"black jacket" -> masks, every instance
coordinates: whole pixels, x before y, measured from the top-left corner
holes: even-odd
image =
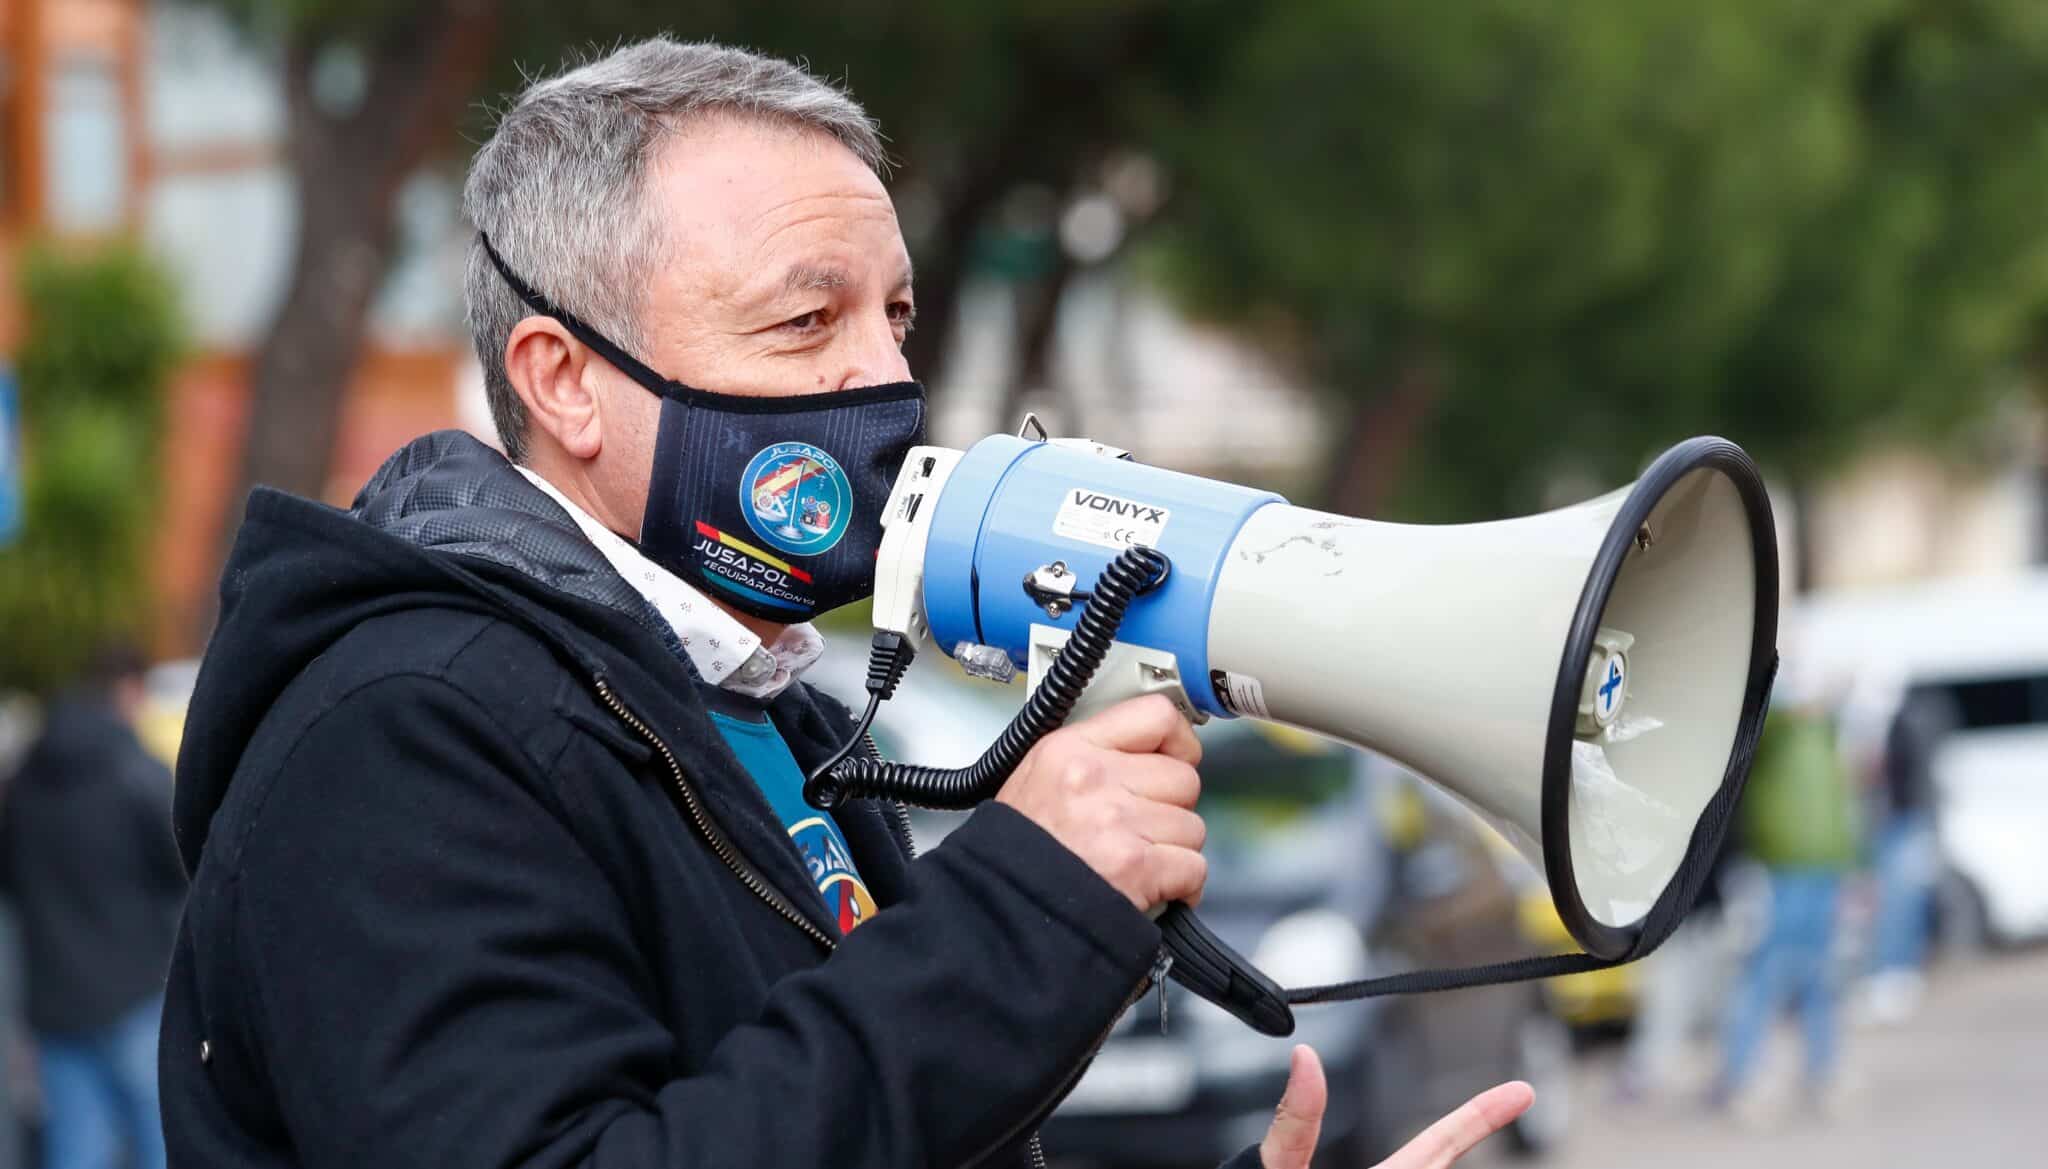
[[[255,493],[222,583],[222,618],[199,677],[180,763],[175,826],[193,886],[171,970],[162,1042],[162,1094],[171,1163],[184,1169],[606,1167],[936,1167],[1019,1164],[1026,1135],[1062,1095],[1124,1003],[1147,982],[1160,940],[1152,923],[1047,834],[1006,807],[986,806],[931,854],[907,862],[882,807],[853,804],[838,819],[882,913],[843,939],[765,799],[722,742],[672,634],[581,537],[563,512],[493,452],[461,434],[436,434],[395,454],[346,513],[268,491]],[[770,708],[800,764],[818,760],[849,728],[844,708],[799,685]]]
[[[82,693],[52,703],[43,732],[8,786],[0,813],[0,875],[17,908],[26,963],[29,1022],[40,1033],[76,1035],[104,1029],[157,994],[162,986],[186,882],[168,825],[172,795],[170,771],[148,753],[108,702]]]

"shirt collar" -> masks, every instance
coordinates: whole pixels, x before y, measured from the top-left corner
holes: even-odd
[[[598,522],[545,479],[523,465],[515,468],[559,505],[622,578],[669,624],[692,664],[705,680],[723,689],[761,699],[774,698],[802,675],[824,653],[824,640],[809,622],[788,626],[774,643],[764,645],[759,637],[693,587],[646,556],[631,543]]]

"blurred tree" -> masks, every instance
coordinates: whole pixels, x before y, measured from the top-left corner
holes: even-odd
[[[1973,436],[1967,424],[1987,417],[2024,376],[2028,346],[2048,305],[2048,225],[2039,208],[2048,183],[2048,7],[2031,0],[1914,0],[1891,4],[1861,39],[1846,91],[1855,115],[1852,174],[1791,237],[1765,310],[1718,370],[1726,393],[1718,404],[1730,424],[1792,434],[1768,445],[1791,473],[1807,459],[1822,467],[1876,431],[1923,441]]]
[[[149,632],[149,539],[158,499],[154,492],[165,389],[182,350],[183,332],[171,285],[156,265],[128,246],[107,246],[85,254],[33,249],[20,266],[26,330],[18,362],[25,465],[23,524],[20,539],[0,556],[0,689],[47,690],[68,680],[89,655],[112,637],[141,637]]]
[[[1534,508],[1560,476],[1597,484],[1627,478],[1657,446],[1690,432],[1724,430],[1786,473],[1803,476],[1885,428],[1919,437],[1948,431],[1975,415],[2019,356],[2044,303],[2048,226],[2031,207],[2048,175],[2042,5],[2024,0],[1846,0],[1818,8],[1754,0],[1700,6],[1576,0],[1538,7],[1502,0],[1423,8],[1384,0],[1319,0],[1270,8],[1210,97],[1160,134],[1186,181],[1161,266],[1200,309],[1250,325],[1330,392],[1348,422],[1337,443],[1327,502],[1339,510],[1473,517]]]
[[[232,493],[220,551],[230,548],[248,486],[264,482],[317,498],[324,489],[345,391],[360,356],[368,310],[387,273],[396,243],[396,204],[400,188],[422,163],[459,141],[457,128],[497,45],[499,0],[212,0],[259,38],[278,47],[283,85],[286,160],[294,185],[296,244],[283,298],[255,352],[250,376],[252,397],[240,479]]]

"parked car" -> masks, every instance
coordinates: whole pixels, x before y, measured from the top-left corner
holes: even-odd
[[[1881,674],[1901,699],[1914,691],[1937,698],[1955,714],[1955,729],[1942,739],[1933,758],[1934,809],[1941,868],[1937,905],[1942,937],[1965,948],[1982,941],[2009,943],[2048,938],[2048,869],[2039,863],[2040,843],[2048,832],[2048,662],[2048,571],[2037,570],[2005,579],[1955,581],[1810,599],[1801,607],[1795,649],[1825,674],[1858,679]],[[1880,711],[1880,727],[1895,706]]]
[[[1305,1041],[1319,1050],[1330,1078],[1320,1165],[1368,1166],[1478,1090],[1515,1077],[1537,1084],[1539,1104],[1509,1130],[1506,1143],[1520,1152],[1540,1152],[1558,1143],[1568,1121],[1570,1037],[1534,986],[1520,985],[1297,1008],[1295,1036],[1268,1039],[1172,984],[1130,1008],[1044,1132],[1051,1156],[1124,1166],[1212,1165],[1261,1137],[1283,1087],[1291,1044]],[[1220,935],[1285,985],[1319,984],[1418,967],[1484,963],[1528,953],[1516,927],[1516,896],[1469,813],[1420,792],[1418,782],[1379,758],[1292,732],[1237,720],[1205,727],[1203,814],[1209,825],[1210,876],[1200,914]]]
[[[1959,727],[1943,739],[1932,761],[1937,800],[1937,834],[1945,862],[1937,897],[1938,925],[1943,941],[1966,949],[1984,943],[2003,945],[2048,938],[2048,871],[2040,862],[2040,843],[2048,829],[2048,709],[2048,667],[2038,671],[1922,681],[1919,685],[1943,693],[1959,713]]]

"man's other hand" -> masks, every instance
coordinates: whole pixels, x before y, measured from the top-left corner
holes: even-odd
[[[1378,1169],[1446,1169],[1480,1142],[1518,1117],[1533,1103],[1534,1093],[1528,1084],[1516,1081],[1494,1087],[1472,1099],[1431,1126],[1379,1165]],[[1292,1050],[1289,1077],[1271,1126],[1259,1149],[1262,1169],[1309,1169],[1327,1101],[1326,1079],[1317,1054],[1302,1044]]]
[[[1191,727],[1168,699],[1155,695],[1128,700],[1046,736],[1030,751],[996,796],[1043,828],[1143,911],[1173,901],[1198,902],[1206,876],[1206,862],[1199,852],[1206,836],[1203,822],[1193,810],[1201,788],[1196,766],[1202,751]]]

